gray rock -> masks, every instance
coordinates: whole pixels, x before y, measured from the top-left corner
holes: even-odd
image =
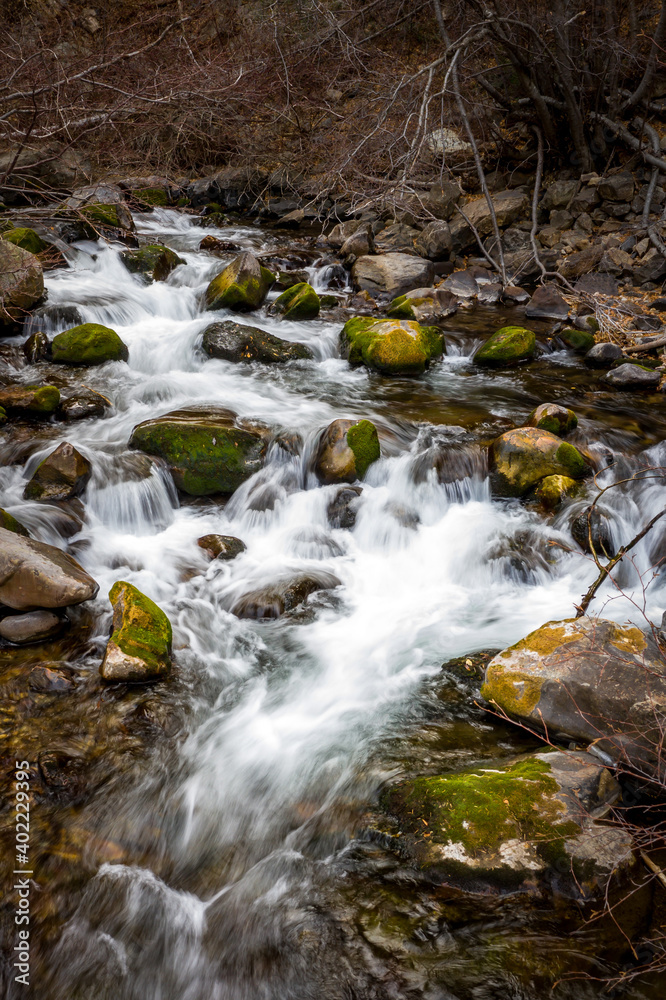
[[[503,290],[501,283],[493,282],[489,282],[479,284],[478,299],[479,304],[486,305],[492,305],[498,303],[501,297]]]
[[[568,208],[571,201],[577,193],[580,183],[578,179],[570,180],[558,180],[548,186],[540,203],[540,207],[548,211]]]
[[[362,493],[362,488],[355,486],[346,486],[337,491],[327,507],[327,516],[331,527],[341,529],[352,529],[355,525],[359,503],[359,498]]]
[[[478,295],[479,287],[475,278],[468,269],[455,272],[443,281],[439,287],[443,288],[456,296],[460,299],[472,299]]]
[[[632,269],[632,279],[635,284],[642,285],[648,282],[658,282],[666,276],[666,259],[654,246],[645,255]]]
[[[45,608],[60,608],[81,603],[95,597],[98,591],[98,585],[74,559],[55,547],[4,529],[0,527],[0,602],[13,609],[23,611]]]
[[[619,286],[617,281],[610,273],[596,273],[592,272],[581,276],[575,283],[575,290],[579,292],[585,292],[591,294],[598,293],[606,295],[617,295],[619,291]]]
[[[0,239],[0,326],[23,321],[28,311],[38,304],[44,296],[44,285],[42,268],[39,261],[34,255],[20,247]]]
[[[403,252],[416,253],[414,246],[416,238],[420,235],[420,231],[410,226],[401,223],[397,223],[383,229],[376,234],[374,242],[377,250],[384,253],[393,252]]]
[[[101,394],[87,387],[83,387],[67,394],[63,399],[61,394],[61,400],[56,412],[56,418],[69,422],[90,418],[98,418],[103,416],[112,405],[110,400]]]
[[[603,378],[607,383],[618,389],[647,389],[657,387],[661,380],[661,373],[643,367],[637,364],[625,363],[607,373]]]
[[[503,228],[508,226],[526,213],[529,206],[529,200],[526,191],[519,189],[513,189],[500,192],[491,196],[499,228]],[[493,229],[491,213],[486,200],[483,196],[463,205],[462,209],[469,221],[476,229],[481,237],[489,236]],[[453,246],[457,253],[477,244],[473,231],[463,217],[458,214],[450,223]]]
[[[597,555],[612,558],[616,551],[612,539],[610,523],[606,515],[596,507],[587,507],[574,518],[571,525],[571,535],[585,552],[591,552],[593,546]]]
[[[452,239],[448,222],[441,220],[435,220],[427,225],[423,231],[415,238],[414,247],[420,255],[434,261],[448,260],[452,249]]]
[[[591,367],[600,368],[609,367],[623,356],[621,348],[617,345],[607,342],[598,343],[587,352],[584,359],[586,364]]]
[[[365,228],[365,224],[355,218],[344,222],[338,223],[325,238],[327,243],[332,247],[336,249],[340,249],[350,237],[362,227]]]
[[[632,174],[628,171],[621,171],[603,178],[598,185],[598,192],[602,199],[611,202],[631,202],[634,195],[635,187],[635,183]]]
[[[569,314],[569,306],[554,285],[545,285],[537,288],[526,307],[525,313],[526,317],[530,318],[560,320],[566,320]]]
[[[393,299],[413,289],[432,285],[434,278],[434,267],[433,263],[420,257],[401,253],[389,253],[378,256],[363,256],[358,258],[352,267],[352,277],[356,287],[374,294],[387,292]]]
[[[586,185],[575,195],[569,207],[574,214],[588,214],[600,203],[600,197],[596,187],[591,185]]]
[[[254,361],[267,364],[284,363],[293,360],[311,359],[313,355],[310,349],[304,345],[284,340],[258,328],[229,320],[212,324],[205,329],[202,342],[202,348],[210,357],[236,363]]]
[[[40,331],[36,331],[25,341],[22,347],[23,353],[28,363],[33,364],[48,359],[50,352],[50,343],[46,334]]]
[[[236,537],[217,534],[208,534],[198,539],[196,544],[208,554],[211,559],[232,560],[245,551],[247,547],[244,542]]]
[[[62,629],[66,621],[52,612],[44,610],[39,610],[20,615],[9,616],[0,620],[0,636],[5,639],[15,644],[20,645],[43,641],[56,636]]]
[[[437,219],[446,220],[451,219],[455,212],[455,207],[460,201],[462,197],[462,192],[459,185],[455,182],[443,180],[432,186],[424,199],[424,205]]]
[[[523,304],[529,301],[531,295],[526,290],[519,286],[508,285],[504,289],[502,295],[502,300],[508,304]]]

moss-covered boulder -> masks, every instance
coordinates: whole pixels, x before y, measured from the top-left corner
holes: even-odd
[[[21,535],[25,537],[29,537],[29,532],[15,517],[5,510],[0,507],[0,527],[8,531]]]
[[[132,195],[137,199],[147,205],[153,207],[167,207],[169,203],[168,195],[166,189],[157,187],[146,187],[132,190]]]
[[[89,366],[99,365],[111,361],[127,361],[129,357],[128,348],[115,331],[99,324],[85,323],[60,333],[53,338],[51,345],[51,355],[54,362],[63,364]]]
[[[164,281],[174,269],[185,262],[171,248],[158,244],[152,244],[140,248],[123,251],[120,256],[126,268],[132,273],[137,273],[155,281]]]
[[[339,419],[332,422],[322,433],[315,461],[315,471],[318,478],[324,484],[351,482],[363,478],[369,466],[380,457],[380,445],[375,425],[367,420],[354,421]]]
[[[533,358],[536,350],[536,339],[534,333],[528,329],[517,326],[508,326],[500,329],[487,340],[475,353],[473,359],[475,363],[490,366],[500,366],[527,360]]]
[[[320,300],[314,288],[308,282],[300,282],[283,291],[273,304],[273,308],[286,320],[301,321],[314,319],[319,315],[320,307]]]
[[[413,290],[394,299],[390,304],[387,314],[390,318],[412,320],[422,323],[430,323],[439,321],[455,313],[458,308],[458,298],[448,290],[440,288],[422,288]]]
[[[16,416],[43,419],[54,413],[60,401],[60,393],[57,387],[50,385],[37,386],[25,385],[13,385],[0,388],[0,405],[8,414]]]
[[[252,254],[245,252],[238,256],[218,275],[210,283],[206,292],[206,307],[213,310],[226,308],[238,311],[249,311],[259,308],[265,299],[267,294],[275,279],[274,274],[262,266]]]
[[[368,317],[356,317],[345,324],[340,336],[341,355],[352,364],[364,364],[368,367],[384,374],[403,375],[417,375],[423,373],[432,359],[441,356],[444,348],[443,334],[435,327],[424,327],[414,321],[389,319],[379,320]]]
[[[575,414],[571,409],[553,403],[540,405],[528,416],[527,425],[548,431],[562,438],[575,429],[579,423]]]
[[[506,432],[494,441],[490,453],[496,488],[503,496],[523,496],[542,479],[548,476],[559,475],[578,480],[584,476],[587,468],[584,458],[575,447],[549,432],[537,428],[525,427]]]
[[[113,585],[109,593],[109,599],[113,607],[113,630],[106,649],[100,672],[103,679],[112,682],[140,683],[155,680],[168,675],[171,666],[172,630],[168,617],[155,603],[130,583],[119,581]]]
[[[554,509],[569,495],[573,494],[579,487],[579,483],[569,477],[558,475],[552,475],[541,479],[534,491],[535,498],[550,510]]]
[[[497,891],[531,887],[537,879],[543,887],[567,884],[567,890],[580,898],[603,895],[610,876],[629,873],[635,866],[631,838],[627,832],[599,825],[590,816],[619,798],[620,788],[596,758],[588,754],[556,751],[526,755],[461,772],[408,779],[389,788],[380,798],[386,821],[377,823],[370,833],[413,861],[429,879],[480,891],[489,885]]]
[[[40,463],[24,489],[24,499],[44,501],[67,500],[80,495],[84,491],[92,472],[91,464],[68,442],[64,442]]]
[[[39,261],[31,252],[0,238],[0,325],[22,322],[29,311],[41,301],[44,296],[43,270]]]
[[[286,341],[258,328],[229,320],[212,324],[204,330],[201,348],[211,357],[236,363],[255,361],[267,364],[277,364],[295,360],[313,359],[312,351],[305,345]]]
[[[17,246],[21,247],[34,255],[38,255],[49,249],[49,244],[44,241],[34,230],[26,227],[19,227],[3,233],[3,239]]]
[[[595,338],[593,333],[589,330],[581,330],[574,328],[566,328],[558,334],[559,337],[567,347],[579,353],[586,354],[595,344]]]
[[[655,751],[660,742],[661,722],[666,701],[666,662],[651,633],[630,625],[620,625],[605,619],[585,616],[580,618],[549,622],[499,654],[488,664],[481,692],[483,697],[509,715],[539,729],[546,726],[552,739],[564,734],[571,739],[594,744],[615,758],[625,755],[640,766],[654,760]]]
[[[201,410],[195,408],[176,411],[144,422],[135,427],[128,446],[161,458],[167,463],[177,488],[190,495],[197,496],[231,493],[247,479],[261,468],[266,451],[268,434],[265,429],[238,421],[234,413],[224,409]]]
[[[84,205],[78,209],[79,213],[97,229],[123,229],[132,231],[135,227],[131,214],[127,206],[120,202],[115,204],[109,204],[97,203]]]

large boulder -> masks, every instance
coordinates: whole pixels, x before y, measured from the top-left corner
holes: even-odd
[[[293,611],[313,593],[323,590],[330,590],[340,585],[340,581],[334,574],[321,572],[316,574],[293,577],[244,594],[232,605],[231,612],[239,618],[260,620],[277,618],[286,613]]]
[[[573,410],[551,403],[539,405],[529,416],[526,423],[529,426],[548,431],[558,436],[563,437],[572,431],[577,427],[578,421]]]
[[[529,201],[527,193],[523,189],[510,189],[493,194],[492,200],[499,228],[504,228],[528,213]],[[476,229],[481,237],[489,236],[493,230],[492,216],[486,198],[482,196],[462,206],[462,210],[469,221]],[[457,214],[449,224],[452,238],[453,249],[458,252],[476,245],[476,238],[472,229],[462,215]]]
[[[3,233],[2,238],[6,241],[21,247],[36,256],[44,252],[49,248],[49,244],[44,241],[33,229],[26,227],[18,227]]]
[[[490,457],[497,485],[502,495],[523,496],[545,476],[560,475],[573,479],[581,479],[587,470],[584,458],[576,448],[550,432],[532,427],[525,427],[509,431],[501,435],[492,443]]]
[[[21,322],[29,311],[40,302],[44,295],[44,285],[42,268],[37,258],[31,253],[0,238],[0,325]]]
[[[412,290],[404,295],[395,298],[391,303],[386,315],[392,318],[414,320],[420,323],[430,323],[438,321],[456,313],[458,306],[458,301],[455,295],[443,288],[423,288]]]
[[[473,359],[478,364],[493,366],[500,366],[533,358],[536,348],[536,339],[534,333],[528,329],[517,326],[508,326],[500,329],[487,340],[475,353]]]
[[[91,464],[69,442],[64,442],[40,463],[24,489],[24,498],[29,500],[50,501],[68,500],[80,495],[84,491],[92,472]]]
[[[499,654],[487,665],[482,694],[487,701],[496,705],[506,714],[539,729],[546,727],[551,737],[563,736],[585,743],[592,743],[615,759],[651,761],[663,737],[663,721],[666,702],[666,662],[652,635],[630,625],[620,625],[606,619],[586,616],[580,618],[549,622]]]
[[[308,282],[300,282],[283,291],[273,304],[273,308],[286,320],[298,321],[315,319],[319,314],[320,308],[320,300],[314,288]]]
[[[50,385],[35,386],[31,385],[13,385],[0,388],[0,405],[8,414],[34,418],[45,418],[54,413],[60,401],[60,393],[57,387]]]
[[[174,269],[185,262],[171,248],[158,244],[151,244],[140,248],[123,251],[120,256],[128,272],[141,274],[154,281],[164,281]]]
[[[124,203],[124,193],[117,185],[105,182],[98,183],[75,189],[65,203],[66,207],[77,211],[96,228],[135,230],[134,222],[130,211]]]
[[[442,333],[435,327],[423,327],[415,321],[385,320],[376,320],[371,317],[356,317],[346,323],[340,335],[341,355],[352,364],[363,364],[384,374],[418,375],[422,373],[432,359],[442,354],[444,345]]]
[[[661,381],[662,373],[634,363],[625,363],[604,375],[604,381],[614,388],[625,390],[648,389],[655,389]]]
[[[528,318],[556,320],[560,321],[567,320],[569,313],[569,306],[555,286],[551,285],[545,285],[537,288],[525,308],[525,314]]]
[[[536,879],[544,889],[564,890],[575,898],[604,898],[611,876],[626,875],[636,867],[631,837],[625,830],[601,825],[592,819],[620,797],[620,787],[595,757],[584,752],[572,753],[556,751],[533,753],[465,771],[406,779],[388,788],[379,800],[385,817],[376,819],[369,833],[410,859],[430,882],[452,884],[471,891],[532,889]]]
[[[293,360],[307,360],[313,357],[311,350],[305,345],[286,341],[258,328],[232,321],[224,321],[209,325],[203,333],[202,348],[210,357],[237,363],[242,362],[256,361],[268,364],[283,363]]]
[[[247,479],[261,468],[267,447],[267,433],[265,429],[239,422],[233,412],[221,408],[205,410],[193,408],[174,411],[163,416],[145,421],[134,428],[129,443],[130,447],[161,458],[167,463],[177,488],[190,495],[197,496],[231,493]]]
[[[99,671],[105,681],[138,683],[155,680],[168,675],[171,665],[172,629],[168,617],[155,603],[130,583],[119,581],[113,585],[109,593],[109,598],[113,607],[113,629]]]
[[[414,247],[420,255],[434,261],[448,260],[453,246],[451,233],[448,223],[438,218],[427,225],[417,237],[414,242]]]
[[[431,261],[413,255],[401,253],[389,253],[376,256],[361,256],[355,262],[352,268],[352,278],[356,287],[373,293],[385,293],[395,298],[413,289],[432,285],[434,278],[434,266]]]
[[[56,335],[51,344],[52,360],[57,363],[86,366],[100,365],[109,361],[127,361],[129,356],[128,348],[115,331],[102,325],[91,323],[84,323]]]
[[[0,193],[7,204],[12,204],[23,200],[26,194],[51,197],[54,191],[72,190],[76,184],[88,178],[91,172],[91,165],[83,153],[75,150],[67,143],[44,143],[40,141],[31,149],[25,147],[17,150],[16,144],[11,145],[0,153],[0,177],[6,187],[0,187]]]
[[[325,484],[352,482],[363,478],[369,466],[380,457],[380,447],[376,427],[368,420],[355,421],[339,419],[332,422],[322,433],[315,461],[315,471],[320,481]]]
[[[13,610],[26,611],[42,608],[59,608],[78,604],[94,598],[98,591],[98,585],[74,559],[55,547],[0,527],[0,602]]]
[[[218,275],[210,283],[206,292],[206,304],[208,309],[216,310],[226,308],[238,311],[250,311],[260,307],[275,279],[275,274],[262,266],[252,254],[245,252],[238,256]]]

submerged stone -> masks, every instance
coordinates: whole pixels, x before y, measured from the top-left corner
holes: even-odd
[[[234,536],[215,534],[209,534],[199,538],[197,542],[198,546],[204,550],[211,559],[232,560],[245,551],[247,547],[243,541]]]
[[[107,681],[137,683],[155,680],[167,675],[171,667],[172,630],[170,621],[162,609],[130,583],[119,581],[110,589],[109,598],[113,607],[113,628],[100,669],[101,677]]]
[[[315,461],[315,471],[320,481],[325,484],[352,482],[363,477],[371,464],[380,458],[380,445],[375,425],[367,420],[356,421],[339,419],[332,422],[322,433]]]
[[[508,326],[500,329],[487,340],[475,353],[473,359],[475,363],[484,365],[497,366],[531,359],[535,355],[536,345],[536,339],[533,331],[517,326]]]
[[[285,320],[302,321],[314,319],[319,315],[320,307],[319,297],[313,287],[308,282],[300,282],[283,291],[273,304],[275,311],[281,314]]]
[[[574,479],[583,478],[587,468],[584,458],[577,449],[550,432],[536,428],[526,427],[509,431],[497,438],[491,447],[490,456],[497,484],[502,495],[523,496],[544,477],[558,475]]]
[[[132,273],[139,273],[155,281],[164,281],[174,269],[185,262],[170,248],[160,244],[151,244],[140,248],[127,250],[121,253],[121,259],[128,270]]]
[[[98,324],[85,323],[56,335],[51,344],[51,354],[54,362],[64,364],[88,366],[100,365],[109,361],[127,361],[129,356],[128,348],[114,330]]]
[[[38,610],[19,615],[8,616],[0,620],[0,637],[17,645],[21,645],[45,641],[59,634],[67,621],[50,611]]]
[[[579,353],[585,353],[595,346],[595,341],[594,334],[590,331],[573,328],[566,328],[558,334],[559,338],[563,341],[566,346]]]
[[[262,266],[252,254],[245,252],[238,256],[218,275],[210,283],[206,292],[206,304],[208,309],[214,310],[226,308],[238,311],[254,310],[260,307],[275,279],[274,274]]]
[[[357,317],[346,322],[340,336],[341,354],[352,364],[363,364],[384,374],[415,375],[423,373],[432,359],[441,356],[444,348],[443,335],[436,327],[424,327],[414,321],[388,319],[378,320],[368,317]]]
[[[330,590],[340,585],[340,580],[331,573],[322,573],[315,575],[304,575],[288,579],[245,594],[237,600],[230,611],[239,618],[252,619],[273,619],[293,610],[301,604],[313,593],[323,590]]]

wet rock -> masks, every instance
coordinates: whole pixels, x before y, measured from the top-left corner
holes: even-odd
[[[101,418],[112,405],[111,401],[100,393],[85,387],[72,392],[68,392],[66,396],[62,398],[56,412],[57,419],[70,422],[90,418]]]
[[[34,364],[47,359],[50,357],[50,343],[45,333],[37,331],[28,338],[23,345],[22,350],[28,364]]]
[[[319,315],[320,305],[319,297],[313,287],[308,282],[302,282],[294,285],[282,292],[273,304],[274,311],[282,315],[284,320],[301,321],[314,319]]]
[[[296,269],[294,270],[280,270],[274,287],[282,290],[290,288],[298,284],[309,282],[309,272],[304,269]]]
[[[257,620],[266,619],[274,619],[297,608],[313,593],[323,590],[330,590],[341,585],[340,579],[329,573],[322,573],[318,575],[304,575],[289,579],[243,595],[231,608],[231,612],[240,618]]]
[[[54,362],[71,365],[92,366],[100,365],[110,361],[127,361],[129,356],[128,348],[114,330],[95,323],[85,323],[65,331],[55,336],[51,344],[51,354]]]
[[[560,475],[579,480],[585,473],[586,465],[582,455],[574,446],[563,441],[555,435],[537,428],[525,427],[506,432],[496,439],[491,448],[491,460],[497,483],[502,494],[512,496],[522,496],[546,476]]]
[[[73,558],[55,547],[0,528],[0,603],[20,612],[44,608],[61,608],[82,603],[95,597],[98,591],[98,585]]]
[[[109,599],[113,607],[113,628],[100,669],[103,680],[114,682],[143,683],[167,676],[171,668],[172,629],[168,617],[154,602],[131,584],[119,580],[109,591]]]
[[[24,499],[45,501],[68,500],[81,494],[89,481],[92,471],[90,463],[69,442],[64,442],[40,463],[24,489]]]
[[[518,305],[523,304],[529,301],[530,297],[529,293],[526,290],[519,286],[510,285],[505,287],[502,294],[502,299],[506,304],[513,305]]]
[[[247,311],[257,309],[263,302],[276,277],[271,271],[262,266],[252,254],[245,252],[237,257],[218,275],[210,283],[206,292],[206,307],[212,310],[227,308],[237,311]]]
[[[34,255],[37,256],[47,250],[50,246],[32,229],[24,227],[18,227],[3,233],[2,239],[8,242],[20,247]]]
[[[392,318],[414,320],[420,323],[429,323],[438,321],[454,314],[458,308],[457,298],[451,292],[441,288],[423,288],[412,290],[405,295],[398,297],[391,302],[387,315]]]
[[[539,729],[546,725],[552,738],[563,735],[585,743],[591,743],[616,759],[626,754],[629,760],[649,762],[663,737],[660,721],[666,697],[666,662],[651,634],[630,625],[619,625],[606,619],[585,616],[580,618],[549,622],[495,657],[487,667],[482,693],[486,700],[497,705],[511,717],[519,719]]]
[[[454,272],[441,283],[440,287],[455,295],[458,299],[467,300],[474,298],[478,295],[479,287],[475,277],[470,270],[463,270]]]
[[[434,278],[434,266],[431,262],[420,257],[402,253],[389,253],[377,256],[362,256],[357,259],[352,268],[352,278],[356,287],[374,294],[385,293],[395,298],[413,289],[432,285]]]
[[[315,462],[315,472],[320,481],[325,484],[352,482],[363,478],[369,466],[380,457],[380,447],[376,427],[368,420],[355,421],[339,419],[332,422],[325,430],[321,436]]]
[[[237,363],[245,361],[256,361],[267,364],[284,363],[293,360],[311,359],[313,355],[307,346],[286,341],[258,328],[230,321],[210,325],[203,333],[202,349],[211,357]]]
[[[126,268],[132,273],[137,273],[155,281],[164,281],[174,269],[185,262],[171,248],[158,244],[151,244],[138,249],[123,251],[120,256]]]
[[[0,527],[4,529],[29,538],[29,533],[25,527],[15,518],[5,510],[0,508]]]
[[[602,178],[597,187],[598,192],[601,198],[611,202],[631,202],[634,195],[635,185],[634,179],[632,175],[629,171],[621,171],[606,177]]]
[[[341,357],[348,359],[351,364],[363,364],[384,374],[411,375],[421,374],[433,358],[441,356],[444,348],[442,333],[435,327],[422,326],[414,321],[376,320],[371,317],[356,317],[345,324],[340,336]]]
[[[598,556],[603,556],[611,559],[615,554],[615,548],[608,519],[597,507],[587,507],[574,518],[571,525],[571,533],[574,539],[585,552],[591,553],[593,547]]]
[[[448,223],[442,220],[435,220],[427,225],[416,237],[414,241],[414,247],[418,254],[433,261],[449,260],[452,249],[452,238]]]
[[[20,615],[10,616],[0,619],[0,637],[15,644],[20,645],[44,641],[53,637],[60,633],[66,621],[51,611],[39,610]]]
[[[660,372],[632,363],[624,363],[606,374],[603,380],[617,389],[631,390],[642,389],[654,389],[659,385],[662,376]]]
[[[76,679],[71,673],[60,668],[58,663],[51,665],[43,664],[32,669],[28,678],[28,683],[31,690],[42,693],[63,694],[75,689],[76,685]]]
[[[199,245],[199,249],[218,255],[227,255],[230,253],[238,253],[242,248],[237,244],[227,240],[222,240],[209,234],[202,239]]]
[[[537,288],[527,305],[525,311],[526,317],[538,319],[567,320],[569,313],[569,306],[556,288],[552,285],[545,285]]]
[[[128,446],[165,460],[170,470],[177,488],[193,496],[212,495],[219,493],[231,493],[247,479],[261,468],[267,447],[267,431],[240,423],[233,412],[221,408],[201,409],[194,408],[174,411],[135,426]]]
[[[45,419],[54,413],[60,401],[60,393],[57,387],[50,385],[35,386],[27,385],[13,385],[0,388],[0,406],[10,415],[40,419]]]
[[[362,492],[362,488],[349,486],[338,490],[328,505],[327,514],[329,524],[334,528],[351,530],[356,522],[357,510]]]
[[[526,360],[533,358],[536,348],[536,339],[534,333],[528,329],[516,326],[508,326],[500,329],[487,340],[475,353],[473,357],[474,363],[491,366],[499,366]]]
[[[230,536],[217,534],[208,534],[198,539],[197,543],[207,554],[211,559],[232,560],[245,551],[247,547],[244,542],[234,536]]]
[[[26,250],[0,239],[0,325],[22,322],[28,311],[35,307],[44,297],[44,285],[42,268],[37,258]]]
[[[598,343],[587,352],[584,359],[587,366],[597,368],[608,368],[617,360],[623,356],[621,348],[617,345],[607,342]]]
[[[135,227],[130,210],[121,202],[114,204],[93,203],[85,205],[78,210],[94,229],[99,229],[103,231],[108,229],[133,231]]]
[[[570,409],[552,403],[539,405],[528,417],[527,426],[535,427],[548,431],[561,437],[565,436],[577,427],[578,421],[574,412]]]
[[[594,333],[588,331],[571,328],[566,328],[558,334],[559,337],[567,347],[579,353],[586,353],[594,347],[595,343]]]
[[[540,480],[534,492],[535,499],[542,503],[548,509],[555,509],[567,496],[572,494],[580,486],[576,481],[565,476],[557,475],[551,475]]]
[[[38,764],[41,777],[50,792],[59,799],[69,802],[75,801],[83,796],[86,790],[87,767],[84,760],[80,757],[58,750],[41,752],[38,756]]]
[[[381,806],[388,815],[386,824],[379,824],[371,833],[413,860],[429,880],[457,884],[473,892],[491,884],[495,890],[529,889],[536,879],[561,893],[563,882],[574,897],[603,899],[612,879],[629,875],[636,867],[630,835],[625,830],[603,826],[592,819],[620,797],[620,787],[595,757],[587,753],[567,753],[557,750],[544,753],[532,753],[472,770],[407,779],[389,788],[381,797]]]
[[[501,283],[497,282],[488,282],[479,285],[478,298],[478,302],[482,305],[493,305],[499,302],[502,296],[503,290]]]

